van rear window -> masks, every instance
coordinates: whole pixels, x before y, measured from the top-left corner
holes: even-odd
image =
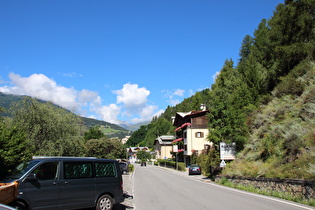
[[[97,162],[95,163],[96,173],[96,177],[115,177],[116,175],[115,166],[113,162]]]
[[[66,162],[64,163],[65,179],[72,179],[87,178],[91,178],[93,177],[92,168],[92,163],[90,162],[81,162],[83,163],[77,162]]]

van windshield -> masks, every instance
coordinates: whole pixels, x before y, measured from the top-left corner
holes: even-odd
[[[12,180],[13,179],[18,179],[23,176],[26,172],[39,162],[40,161],[36,161],[32,160],[34,161],[24,162],[18,165],[15,169],[10,172],[8,176],[6,176],[6,179]]]

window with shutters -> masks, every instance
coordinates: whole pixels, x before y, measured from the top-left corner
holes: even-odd
[[[203,138],[204,137],[204,133],[202,132],[196,132],[195,135],[196,138]]]

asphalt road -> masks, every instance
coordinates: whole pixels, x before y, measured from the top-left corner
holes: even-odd
[[[264,196],[221,186],[214,183],[202,176],[188,176],[187,172],[180,172],[170,169],[153,166],[142,167],[136,164],[135,171],[132,175],[134,197],[132,208],[138,210],[183,210],[187,209],[200,210],[210,209],[213,210],[245,210],[249,209],[266,210],[281,210],[310,209],[315,209],[311,207],[271,197]]]

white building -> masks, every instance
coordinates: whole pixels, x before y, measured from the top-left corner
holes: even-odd
[[[182,153],[183,161],[188,164],[190,163],[190,158],[193,153],[197,154],[201,154],[202,150],[207,149],[213,144],[207,140],[209,132],[208,125],[208,119],[206,115],[209,111],[206,110],[202,111],[180,112],[179,111],[176,115],[172,124],[178,128],[175,129],[176,135],[176,139],[172,142],[178,144],[178,153]]]

